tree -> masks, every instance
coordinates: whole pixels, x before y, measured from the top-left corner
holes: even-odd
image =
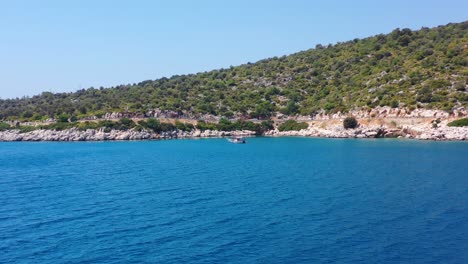
[[[148,118],[146,122],[144,121],[140,121],[140,125],[141,125],[146,128],[153,130],[153,131],[158,133],[161,132],[161,125],[160,121],[154,118]]]
[[[33,113],[32,112],[28,110],[28,111],[23,112],[22,115],[23,118],[28,119],[32,117],[33,115]]]
[[[134,125],[134,121],[128,118],[121,118],[119,121],[122,125],[127,126],[129,127]]]
[[[297,104],[293,101],[292,100],[288,102],[285,108],[281,109],[281,113],[285,114],[286,115],[290,115],[297,114],[299,110],[299,108]]]
[[[274,122],[271,120],[266,120],[261,122],[261,128],[263,131],[272,130],[274,127]]]
[[[274,108],[272,104],[266,101],[264,101],[256,106],[255,111],[250,115],[253,117],[259,118],[260,119],[265,118],[269,118],[272,114],[274,110]]]
[[[57,122],[65,123],[69,121],[67,120],[71,117],[69,115],[65,114],[60,114],[57,119]]]
[[[231,131],[235,129],[235,126],[230,120],[223,118],[222,117],[218,123],[218,127],[217,125],[218,130],[225,131]]]
[[[344,119],[343,123],[343,127],[346,129],[353,129],[357,127],[358,125],[358,124],[357,120],[353,117],[348,117]]]
[[[432,100],[433,99],[432,90],[430,87],[426,86],[425,86],[418,92],[417,101],[424,103],[430,103]]]

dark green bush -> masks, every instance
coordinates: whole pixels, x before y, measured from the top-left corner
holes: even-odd
[[[127,130],[132,128],[136,126],[136,125],[132,119],[126,118],[122,118],[117,122],[116,127],[116,129],[119,130]]]
[[[60,122],[65,123],[69,121],[67,120],[71,117],[69,115],[65,114],[60,114],[57,118],[57,122]]]
[[[209,130],[216,130],[217,128],[216,124],[211,123],[207,123],[204,121],[201,120],[197,122],[196,128],[202,131]]]
[[[32,120],[38,121],[43,119],[45,117],[40,114],[36,113],[32,118]]]
[[[461,127],[468,126],[468,118],[463,118],[461,119],[455,120],[449,123],[448,122],[448,126],[453,127]]]
[[[174,131],[176,129],[175,125],[174,125],[170,123],[161,123],[161,131],[163,132],[167,132]]]
[[[286,121],[280,125],[279,124],[278,130],[281,131],[297,131],[302,129],[306,129],[308,128],[308,124],[304,122],[298,122],[294,120],[288,120]]]
[[[273,121],[269,120],[262,121],[262,124],[255,123],[251,121],[239,120],[233,122],[227,119],[221,118],[218,124],[211,123],[207,123],[203,121],[198,121],[196,127],[198,129],[203,130],[201,131],[208,130],[229,131],[242,130],[246,130],[255,131],[257,135],[265,131],[273,128]]]
[[[260,130],[261,126],[251,121],[237,120],[239,121],[234,122],[235,131],[236,130],[247,130],[260,132]]]
[[[147,121],[142,120],[137,123],[144,128],[152,130],[157,133],[161,132],[161,125],[160,121],[154,118],[150,118],[146,120]]]
[[[195,128],[193,124],[189,123],[186,123],[185,125],[186,131],[191,131],[195,129],[193,128]]]
[[[185,131],[188,132],[192,130],[193,130],[194,126],[192,124],[188,123],[183,123],[177,120],[175,123],[175,126],[177,130]]]
[[[93,129],[97,129],[98,127],[98,123],[94,122],[84,121],[86,122],[78,123],[77,126],[80,130]]]
[[[113,129],[115,127],[116,123],[112,121],[108,120],[103,120],[98,122],[97,127],[102,128],[108,128]]]
[[[58,122],[48,125],[40,126],[41,129],[55,130],[59,131],[69,129],[78,125],[75,123],[62,122]]]
[[[236,124],[227,119],[223,118],[222,117],[216,126],[216,130],[225,131],[232,131],[237,129]]]
[[[261,128],[264,132],[265,131],[274,129],[274,122],[271,120],[266,120],[261,122]]]
[[[0,131],[4,131],[10,129],[10,125],[4,122],[0,122]]]
[[[33,131],[38,129],[38,127],[30,126],[21,126],[17,128],[20,130],[20,133],[25,133]]]
[[[349,117],[345,118],[343,122],[343,127],[346,129],[355,128],[359,125],[358,124],[357,120],[353,117]]]

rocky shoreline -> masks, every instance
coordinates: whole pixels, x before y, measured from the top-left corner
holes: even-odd
[[[198,138],[221,137],[236,135],[243,136],[253,136],[257,132],[248,130],[240,131],[219,131],[205,130],[207,131],[194,130],[189,132],[183,131],[179,131],[163,132],[159,134],[148,130],[137,131],[133,129],[124,131],[116,130],[112,130],[107,132],[103,129],[94,129],[80,130],[75,128],[68,129],[59,131],[42,129],[24,133],[20,133],[20,130],[9,130],[0,132],[0,141],[4,141],[8,142],[13,141],[101,141],[124,140],[140,140],[163,139],[190,138]]]
[[[132,129],[124,131],[116,130],[106,131],[103,129],[94,129],[80,130],[75,128],[59,131],[51,130],[35,130],[30,132],[22,133],[18,130],[11,130],[0,132],[0,141],[101,141],[124,140],[143,140],[162,139],[195,138],[228,137],[233,135],[244,136],[254,136],[257,132],[248,130],[240,131],[224,131],[204,130],[206,131],[194,130],[189,132],[181,131],[162,132],[161,134],[146,130],[138,131]],[[437,127],[421,126],[393,128],[385,126],[362,127],[354,129],[345,129],[339,126],[323,128],[309,126],[309,128],[297,131],[285,131],[281,132],[276,129],[264,132],[263,136],[294,136],[311,137],[334,138],[406,138],[424,140],[468,140],[468,127],[451,127],[445,126]]]
[[[295,136],[310,137],[333,138],[402,138],[424,140],[433,140],[437,141],[450,140],[468,140],[468,128],[458,127],[445,127],[433,128],[422,131],[414,128],[399,128],[377,127],[366,128],[346,129],[339,129],[339,128],[332,130],[328,129],[312,128],[305,129],[298,131],[285,131],[281,132],[277,130],[272,130],[265,133],[266,136]]]

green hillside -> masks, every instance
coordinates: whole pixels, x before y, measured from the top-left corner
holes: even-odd
[[[137,84],[98,89],[90,88],[71,93],[54,93],[45,92],[40,95],[18,99],[0,100],[0,119],[38,120],[63,114],[79,117],[101,115],[106,112],[126,112],[143,113],[151,109],[172,110],[181,113],[204,114],[233,117],[267,118],[277,112],[289,115],[312,115],[322,110],[329,113],[348,111],[355,108],[372,108],[378,106],[442,109],[448,111],[460,107],[468,108],[468,21],[429,29],[425,28],[415,31],[408,29],[396,29],[390,33],[326,46],[318,45],[314,48],[287,56],[271,58],[230,68],[201,73],[144,81]]]

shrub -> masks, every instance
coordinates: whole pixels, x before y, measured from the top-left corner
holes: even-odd
[[[176,127],[173,124],[169,123],[163,123],[165,122],[161,123],[161,131],[164,132],[174,131]]]
[[[343,127],[346,129],[355,128],[359,125],[358,124],[357,120],[353,117],[349,117],[345,118],[343,122]]]
[[[118,129],[123,130],[129,129],[134,127],[136,125],[132,119],[126,118],[121,118],[118,123]]]
[[[253,123],[255,122],[249,121],[240,120],[236,122],[235,121],[234,125],[237,131],[238,130],[245,130],[256,131],[260,129],[260,125]]]
[[[456,82],[455,84],[454,82],[453,88],[458,91],[464,91],[466,90],[466,86],[464,82]]]
[[[94,122],[84,121],[86,122],[78,123],[77,127],[81,130],[92,129],[97,129],[98,127],[98,123]]]
[[[216,130],[225,131],[231,131],[236,130],[236,124],[232,123],[230,120],[223,118],[221,118],[216,127],[218,129]]]
[[[271,120],[266,120],[261,122],[261,129],[265,131],[268,130],[272,130],[274,128],[273,124],[275,123]]]
[[[146,120],[147,121],[142,120],[137,123],[144,128],[146,128],[158,133],[161,132],[161,125],[160,121],[154,118],[150,118]]]
[[[98,122],[97,127],[104,128],[109,128],[109,132],[112,128],[116,127],[114,126],[117,124],[109,120],[103,120]]]
[[[70,116],[66,114],[62,114],[57,117],[57,122],[60,122],[65,123],[69,121],[67,120],[71,117]]]
[[[21,116],[22,118],[27,119],[31,118],[33,115],[34,114],[30,111],[26,111],[22,113]]]
[[[38,121],[43,119],[45,118],[41,115],[37,113],[33,115],[32,120]]]
[[[308,128],[308,124],[304,122],[298,122],[294,120],[288,120],[283,123],[284,124],[279,125],[278,130],[281,131],[297,131],[302,129],[306,129]]]
[[[17,128],[20,130],[20,133],[25,133],[33,131],[39,128],[32,126],[21,126]]]
[[[10,125],[4,122],[0,122],[0,131],[2,131],[10,129]]]
[[[69,129],[75,126],[75,123],[61,122],[56,122],[58,123],[53,123],[49,125],[45,125],[40,127],[42,129],[55,130],[59,131]]]
[[[448,122],[448,126],[455,127],[461,127],[468,126],[468,118],[463,118],[461,119],[455,120],[449,123]]]
[[[202,131],[209,130],[216,130],[216,125],[212,123],[206,123],[205,121],[199,120],[201,121],[198,121],[196,126],[197,128],[198,129]]]
[[[194,128],[192,124],[188,123],[183,123],[177,120],[175,123],[175,126],[177,129],[178,130],[189,132],[190,131]]]
[[[185,125],[186,131],[191,131],[195,129],[193,128],[195,128],[193,124],[189,123],[186,123]]]
[[[256,131],[257,134],[261,134],[261,125],[255,123],[251,121],[250,121],[239,120],[234,123],[236,130],[245,130]]]

